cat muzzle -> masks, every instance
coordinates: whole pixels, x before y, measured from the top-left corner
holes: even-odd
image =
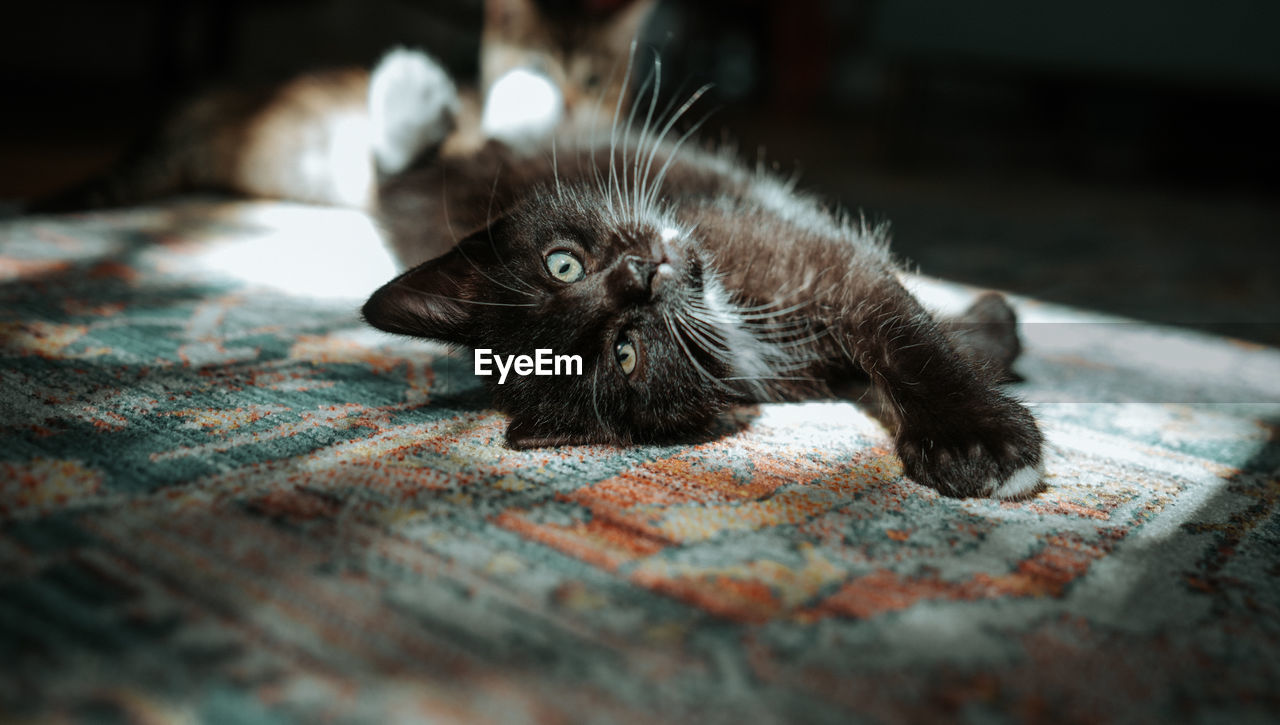
[[[656,298],[662,287],[669,284],[675,280],[678,274],[675,266],[666,262],[657,265],[649,283],[651,295]]]
[[[641,301],[651,298],[656,290],[653,281],[660,265],[654,262],[644,260],[637,257],[628,257],[616,266],[609,279],[613,293],[623,300]]]

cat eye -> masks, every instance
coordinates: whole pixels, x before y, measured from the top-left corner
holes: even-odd
[[[551,275],[562,282],[573,283],[582,279],[585,273],[582,263],[573,254],[562,251],[556,251],[546,257],[546,266]]]
[[[631,340],[624,336],[615,344],[615,355],[618,363],[624,374],[629,375],[634,371],[637,361],[637,355],[635,345]]]
[[[601,78],[598,74],[592,73],[585,78],[584,85],[587,89],[593,89],[598,87],[601,82]]]

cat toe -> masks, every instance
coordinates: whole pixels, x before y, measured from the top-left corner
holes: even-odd
[[[421,51],[399,48],[391,51],[381,60],[371,75],[368,99],[373,151],[380,172],[391,174],[401,172],[423,151],[441,143],[451,130],[460,107],[456,86],[437,61]]]

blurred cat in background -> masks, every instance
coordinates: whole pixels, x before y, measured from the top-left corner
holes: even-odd
[[[185,191],[208,191],[368,209],[375,200],[375,155],[378,149],[412,146],[373,137],[397,126],[422,132],[422,123],[371,121],[368,108],[385,108],[388,104],[369,102],[378,89],[371,86],[369,68],[347,68],[305,73],[273,87],[260,89],[228,88],[207,92],[176,108],[143,143],[102,176],[29,206],[32,212],[53,212],[134,204]],[[492,137],[517,146],[524,134],[540,134],[553,127],[591,131],[606,127],[619,103],[629,107],[621,72],[636,36],[652,8],[654,0],[625,0],[591,3],[593,10],[574,0],[485,0],[478,83],[452,94],[448,114],[439,121],[452,130],[441,151],[445,154],[467,154]],[[493,88],[503,83],[506,105],[483,103]],[[382,168],[403,168],[411,159],[379,158]],[[404,73],[420,72],[421,64],[405,64]],[[511,93],[510,83],[527,88],[529,93]],[[440,87],[440,83],[422,82],[418,87]],[[424,99],[424,106],[435,109],[434,99]],[[395,61],[395,50],[382,62]]]

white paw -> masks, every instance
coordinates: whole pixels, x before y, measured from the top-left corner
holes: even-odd
[[[422,151],[441,142],[450,131],[459,110],[459,101],[456,87],[439,63],[421,51],[398,48],[391,51],[379,62],[370,79],[368,100],[374,153],[379,169],[385,173],[395,173],[403,170]]]
[[[986,487],[989,497],[1009,500],[1022,498],[1039,489],[1043,475],[1043,466],[1027,466],[1016,471],[1004,481],[994,480],[990,481]]]
[[[546,76],[524,69],[515,69],[498,78],[491,87],[486,98],[480,126],[486,136],[519,148],[533,145],[549,136],[560,121],[564,110],[563,97],[559,88]]]

